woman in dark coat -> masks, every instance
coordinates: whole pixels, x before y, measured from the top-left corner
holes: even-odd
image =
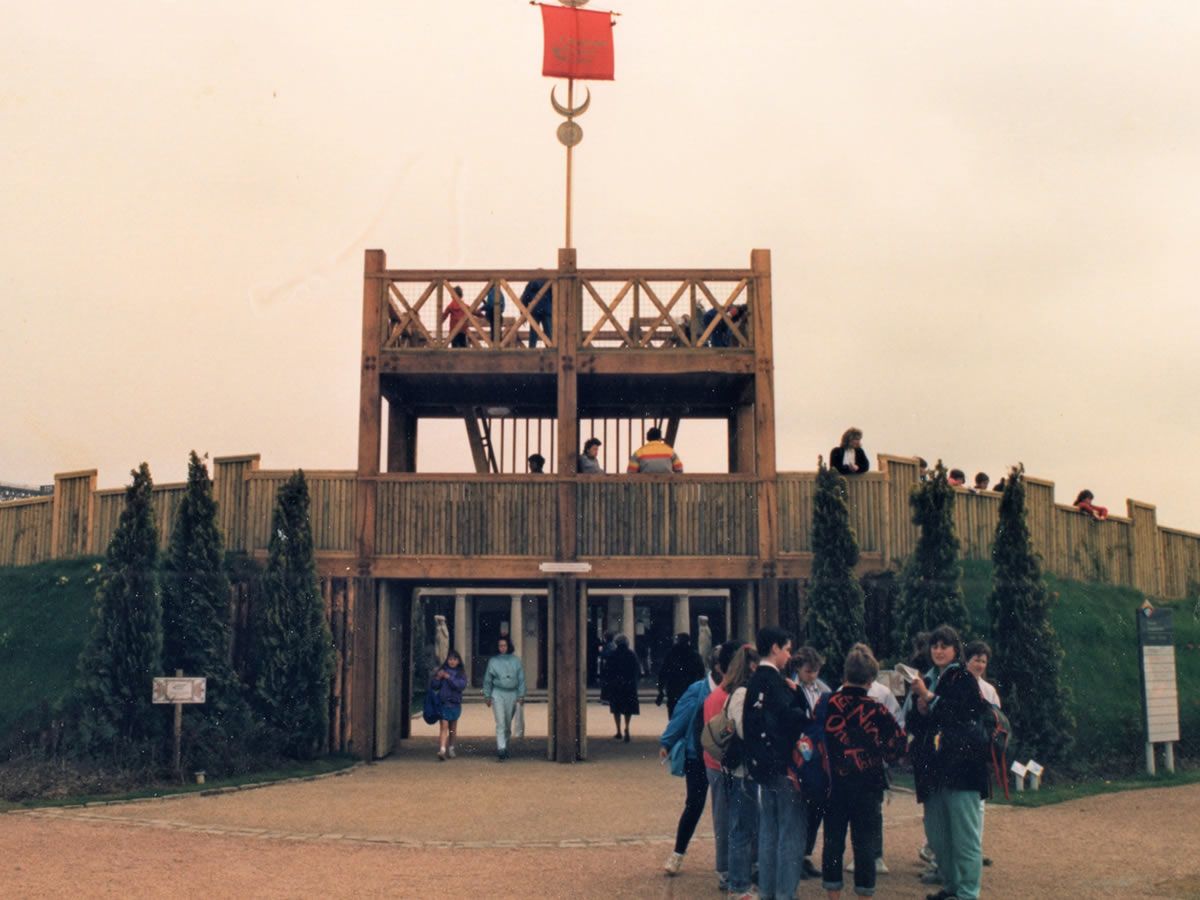
[[[664,659],[659,671],[656,705],[662,705],[665,696],[669,717],[673,715],[676,703],[686,690],[696,681],[704,677],[706,672],[705,665],[698,652],[692,648],[690,634],[683,632],[676,635],[675,642]]]
[[[926,828],[943,882],[943,895],[972,900],[979,896],[982,861],[982,820],[980,800],[990,796],[986,741],[979,724],[985,705],[976,678],[962,666],[962,642],[954,628],[944,624],[932,632],[929,647],[934,667],[923,678],[913,681],[913,704],[906,726],[914,738],[912,753],[917,800],[924,805]]]
[[[863,434],[861,430],[852,427],[843,434],[840,445],[830,451],[830,467],[844,475],[859,474],[865,473],[870,469],[869,459],[861,446]]]
[[[605,667],[607,692],[610,710],[613,716],[616,728],[614,739],[622,739],[621,717],[625,716],[624,741],[630,742],[630,721],[632,716],[640,714],[640,707],[638,697],[638,683],[640,676],[640,664],[635,654],[629,647],[629,641],[627,635],[619,634],[614,639],[615,647]]]

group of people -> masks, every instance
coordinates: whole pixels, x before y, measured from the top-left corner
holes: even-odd
[[[652,427],[646,431],[646,442],[631,454],[626,470],[630,474],[642,473],[659,474],[682,474],[683,464],[673,447],[664,440],[661,428]],[[593,436],[586,440],[577,460],[577,471],[582,474],[604,474],[605,470],[599,459],[599,452],[603,442]],[[539,452],[529,455],[527,461],[530,474],[545,474],[545,458]]]
[[[737,898],[793,898],[801,878],[818,877],[831,900],[841,897],[845,872],[853,872],[855,894],[873,895],[877,875],[889,871],[883,862],[882,809],[890,765],[906,755],[912,762],[918,803],[923,804],[927,844],[920,853],[930,865],[920,877],[924,883],[942,885],[928,900],[971,900],[979,896],[982,866],[983,802],[991,792],[987,747],[981,745],[979,724],[989,704],[1000,705],[994,688],[984,680],[990,650],[981,641],[964,646],[956,630],[945,625],[919,637],[924,674],[914,678],[903,707],[888,686],[878,682],[879,664],[868,646],[860,643],[849,649],[836,691],[819,678],[824,659],[810,646],[794,651],[792,636],[778,626],[761,629],[753,645],[729,640],[713,650],[708,671],[682,692],[659,742],[664,762],[682,753],[685,800],[666,874],[678,874],[707,800],[711,794],[718,888]],[[813,861],[818,827],[824,835],[819,867]],[[845,859],[848,832],[854,861]]]
[[[464,299],[461,287],[454,286],[452,294],[441,316],[442,321],[448,321],[448,332],[451,336],[450,347],[467,347],[469,343],[469,330],[487,333],[494,342],[503,338],[502,317],[507,304],[504,290],[495,284],[488,288],[480,307],[477,317]],[[544,279],[533,279],[527,283],[520,297],[520,303],[528,312],[528,318],[537,326],[531,325],[528,336],[530,348],[536,347],[540,330],[548,341],[552,339],[553,329],[553,285]]]
[[[509,759],[509,744],[513,734],[514,718],[520,714],[526,693],[526,682],[523,662],[514,652],[513,642],[508,635],[501,635],[497,642],[497,654],[490,659],[484,674],[483,693],[485,704],[492,710],[496,727],[497,760],[503,761]],[[461,716],[463,694],[468,684],[460,655],[456,649],[450,649],[444,660],[432,673],[427,690],[436,694],[440,711],[438,761],[456,758],[457,723]]]

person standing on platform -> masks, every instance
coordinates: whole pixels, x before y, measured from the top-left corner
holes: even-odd
[[[601,441],[595,437],[591,437],[585,442],[583,451],[578,460],[578,471],[582,474],[604,474],[604,470],[598,459],[598,453],[601,446]]]
[[[641,670],[637,657],[629,647],[629,638],[623,634],[619,634],[614,638],[615,648],[605,666],[605,681],[608,693],[609,705],[616,727],[615,741],[622,739],[621,718],[624,717],[624,742],[630,742],[630,725],[631,717],[640,713],[640,706],[638,696],[638,686]]]
[[[749,777],[759,790],[759,829],[758,833],[759,891],[762,899],[792,900],[800,878],[802,854],[806,841],[806,821],[802,794],[793,787],[787,775],[787,766],[797,740],[810,720],[798,688],[787,681],[782,673],[790,660],[793,642],[789,633],[776,626],[766,626],[757,633],[756,644],[761,660],[747,687],[744,711],[745,755]]]
[[[553,300],[552,287],[547,289],[529,315],[532,321],[529,329],[529,346],[533,348],[537,347],[538,333],[532,325],[534,321],[539,325],[549,341],[553,341]],[[528,309],[530,304],[534,302],[538,294],[546,284],[546,279],[535,279],[528,282],[520,298],[522,305]]]
[[[484,676],[483,693],[486,705],[492,709],[496,725],[497,757],[500,762],[509,758],[508,744],[511,733],[512,720],[518,704],[523,704],[526,691],[526,683],[523,663],[513,652],[514,648],[509,635],[502,635],[498,640],[498,653],[489,660]]]
[[[662,474],[683,474],[683,464],[673,448],[662,439],[662,432],[658,427],[651,427],[646,434],[647,441],[631,455],[627,468],[627,474],[649,473]]]
[[[868,456],[862,448],[862,440],[863,434],[860,429],[852,427],[846,430],[843,435],[839,446],[832,449],[830,455],[830,467],[844,475],[850,475],[863,474],[869,471],[870,465]]]

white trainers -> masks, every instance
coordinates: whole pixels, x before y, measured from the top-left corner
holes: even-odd
[[[444,761],[447,757],[447,753],[446,748],[439,748],[437,753],[437,757],[439,761]]]
[[[673,876],[679,873],[681,869],[684,855],[677,852],[672,852],[668,858],[664,866],[665,873],[669,876]]]
[[[883,858],[879,857],[876,861],[875,868],[877,874],[890,874],[890,870]]]
[[[929,864],[933,864],[935,859],[934,851],[930,845],[926,842],[918,852],[918,857],[923,861]]]
[[[448,750],[448,757],[452,759],[456,757],[456,748],[452,745]]]

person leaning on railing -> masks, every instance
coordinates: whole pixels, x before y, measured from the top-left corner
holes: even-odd
[[[460,322],[464,322],[470,315],[469,310],[462,300],[463,292],[461,287],[455,286],[453,290],[455,295],[450,301],[442,315],[442,321],[449,319],[449,331],[453,332],[458,327]],[[451,341],[451,347],[468,347],[468,340],[465,324],[464,327],[455,334]]]
[[[839,446],[830,451],[830,467],[844,475],[862,474],[868,471],[870,467],[869,459],[861,446],[862,442],[863,432],[859,429],[852,427],[844,432]]]
[[[1096,520],[1105,520],[1108,516],[1108,508],[1099,506],[1093,504],[1094,496],[1090,490],[1084,489],[1078,495],[1073,505],[1081,511]]]
[[[604,470],[598,459],[598,452],[602,441],[592,436],[585,442],[583,451],[578,458],[578,471],[583,474],[603,474]]]

